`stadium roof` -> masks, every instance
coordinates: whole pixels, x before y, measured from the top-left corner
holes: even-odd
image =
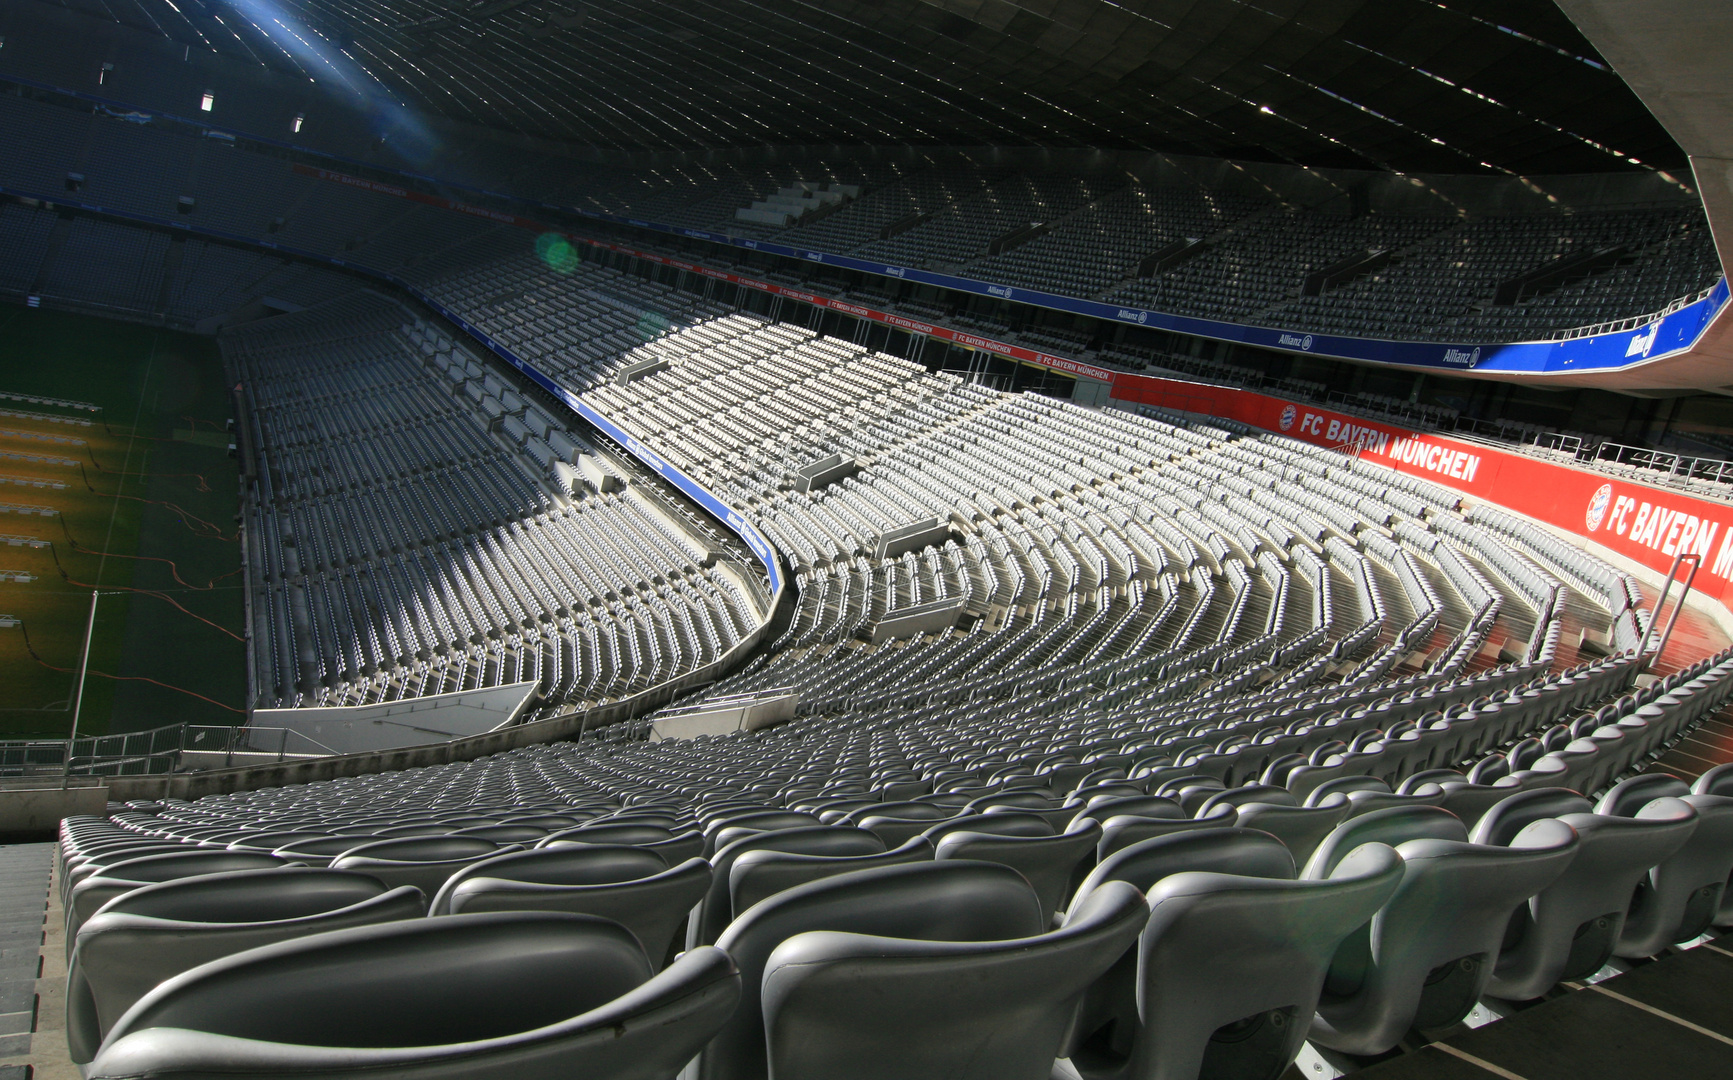
[[[1534,175],[1683,166],[1680,147],[1551,0],[725,0],[106,0],[116,19],[234,57],[328,82],[333,78],[408,107],[500,129],[608,149],[699,149],[746,146],[898,143],[1138,149],[1404,172],[1483,172]]]

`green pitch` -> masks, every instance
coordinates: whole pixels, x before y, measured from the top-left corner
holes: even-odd
[[[0,738],[64,737],[71,724],[76,675],[94,586],[101,590],[79,725],[81,735],[138,730],[174,723],[225,724],[241,720],[245,679],[236,461],[227,456],[229,400],[217,347],[213,339],[91,317],[0,307],[0,395],[23,394],[101,405],[100,413],[0,396],[0,507],[50,507],[55,516],[0,510],[0,590],[0,614],[22,620],[22,626],[0,627]],[[47,548],[9,542],[18,537],[49,541]],[[64,422],[73,418],[94,420],[90,427]]]

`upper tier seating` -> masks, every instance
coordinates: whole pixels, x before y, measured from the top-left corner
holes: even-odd
[[[247,538],[260,601],[255,607],[262,695],[272,704],[358,704],[534,680],[551,711],[623,697],[715,662],[765,617],[739,552],[679,517],[638,485],[611,492],[573,482],[580,457],[608,469],[587,442],[443,335],[416,325],[392,301],[367,295],[226,334],[223,347],[256,410],[261,483]]]
[[[537,188],[540,200],[674,226],[769,238],[806,250],[845,253],[902,266],[931,266],[988,282],[1149,307],[1176,314],[1362,337],[1485,342],[1548,338],[1555,332],[1650,314],[1712,285],[1721,273],[1701,210],[1693,205],[1529,212],[1462,218],[1442,204],[1432,213],[1379,211],[1349,217],[1340,199],[1323,207],[1297,206],[1255,187],[1214,189],[1174,177],[1150,181],[1115,172],[1066,175],[984,166],[805,161],[763,166],[693,165],[638,171],[526,162],[517,188]],[[171,125],[141,125],[22,96],[0,96],[0,132],[27,150],[0,162],[0,185],[52,197],[77,174],[80,198],[118,211],[174,220],[191,197],[189,223],[313,252],[382,271],[412,274],[516,230],[479,215],[455,213],[293,171],[289,162]],[[165,238],[112,236],[113,228],[85,224],[76,243],[102,246],[104,260],[57,259],[42,287],[129,310],[157,310]],[[863,189],[859,198],[785,229],[736,222],[732,211],[794,182],[845,182]],[[237,279],[180,259],[169,310],[190,321],[233,308],[205,292],[230,288]],[[19,280],[0,287],[25,292],[38,277],[48,211],[0,214],[0,245],[26,253]],[[1493,302],[1500,284],[1545,267],[1551,260],[1601,254],[1607,265],[1506,306]],[[1390,262],[1308,298],[1301,293],[1307,275],[1371,252],[1388,252]],[[1140,262],[1154,254],[1171,259],[1140,279]],[[288,286],[274,285],[266,295],[301,303]],[[1185,240],[1200,241],[1190,259],[1176,253]],[[224,258],[200,240],[195,253]],[[140,245],[135,259],[112,257]],[[719,250],[700,261],[726,262]],[[100,263],[97,277],[76,277]]]

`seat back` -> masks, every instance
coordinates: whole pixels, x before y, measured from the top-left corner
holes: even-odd
[[[914,838],[892,850],[876,854],[849,856],[812,855],[768,850],[749,851],[736,857],[730,870],[729,891],[731,909],[735,920],[754,905],[778,893],[810,881],[870,868],[931,860],[934,853],[932,841],[923,836]]]
[[[1595,811],[1603,815],[1628,817],[1635,816],[1642,807],[1654,799],[1665,797],[1681,797],[1690,793],[1690,787],[1678,778],[1664,773],[1643,773],[1620,782],[1604,794],[1596,805]]]
[[[972,1080],[1046,1080],[1083,990],[1135,941],[1149,914],[1139,891],[1114,882],[1096,891],[1062,928],[1038,936],[996,941],[927,940],[905,935],[890,937],[848,932],[805,932],[781,942],[768,959],[763,979],[764,1029],[771,1071],[780,1080],[866,1080],[894,1075]]]
[[[1296,875],[1294,860],[1285,846],[1274,835],[1250,829],[1225,826],[1173,834],[1141,841],[1106,857],[1089,873],[1075,893],[1073,905],[1082,903],[1092,891],[1111,881],[1124,881],[1144,893],[1167,877],[1184,872],[1207,872],[1264,878],[1293,879]]]
[[[1159,819],[1180,819],[1188,816],[1175,799],[1149,795],[1131,795],[1096,800],[1077,810],[1073,820],[1080,818],[1090,818],[1104,823],[1115,816],[1127,815]]]
[[[72,889],[65,905],[68,956],[81,924],[110,900],[141,885],[228,871],[283,868],[292,865],[289,861],[275,856],[256,852],[234,852],[219,848],[149,855],[111,863],[96,874],[79,881]]]
[[[630,822],[604,822],[583,825],[549,834],[540,842],[544,844],[562,840],[596,844],[639,846],[667,841],[675,835],[670,827],[659,824]]]
[[[934,845],[939,839],[952,832],[970,832],[1009,836],[1038,837],[1055,835],[1056,831],[1044,818],[1032,813],[1008,812],[965,814],[930,825],[920,834]]]
[[[354,870],[372,875],[390,885],[413,885],[430,897],[436,896],[450,876],[469,865],[515,849],[515,845],[501,845],[482,838],[442,835],[379,840],[350,850],[332,860],[330,868]]]
[[[1119,1002],[1110,1020],[1131,1030],[1117,1035],[1121,1048],[1116,1054],[1110,1031],[1088,1032],[1072,1060],[1086,1069],[1125,1057],[1125,1075],[1175,1077],[1216,1076],[1273,1077],[1283,1072],[1299,1051],[1318,1000],[1331,957],[1342,939],[1368,921],[1393,895],[1402,877],[1402,860],[1385,844],[1360,845],[1325,880],[1292,880],[1192,871],[1166,876],[1149,890],[1151,917],[1137,949],[1136,998]],[[1233,1024],[1234,1038],[1214,1039],[1214,1032]]]
[[[1156,819],[1133,816],[1113,816],[1103,824],[1102,835],[1097,848],[1098,861],[1124,848],[1147,839],[1184,832],[1221,827],[1234,824],[1235,818],[1230,808],[1223,807],[1211,812],[1213,816],[1205,818]]]
[[[530,1062],[541,1074],[631,1078],[670,1077],[713,1032],[739,1000],[740,979],[728,957],[714,949],[698,949],[654,979],[634,938],[616,923],[577,915],[507,913],[402,922],[326,933],[254,949],[206,965],[149,993],[117,1025],[89,1070],[92,1077],[153,1075],[212,1076],[221,1074],[426,1077],[521,1078]]]
[[[728,890],[733,861],[749,851],[764,850],[816,855],[847,856],[882,854],[887,848],[874,833],[847,825],[826,825],[757,832],[739,837],[717,850],[710,860],[714,870],[714,877],[702,900],[695,907],[688,924],[687,948],[714,943],[734,916]]]
[[[624,926],[637,939],[655,969],[660,970],[671,954],[675,937],[712,882],[714,872],[708,861],[693,857],[676,866],[662,869],[645,868],[643,876],[607,881],[568,884],[527,880],[523,871],[510,878],[494,877],[485,865],[461,879],[448,882],[439,899],[444,908],[436,915],[507,911],[546,911],[590,915],[610,919]],[[562,846],[548,853],[565,855],[576,849]]]
[[[1357,847],[1365,843],[1382,843],[1395,847],[1407,841],[1426,838],[1466,842],[1468,833],[1460,819],[1442,808],[1427,805],[1386,808],[1351,818],[1333,830],[1318,846],[1301,876],[1320,880],[1331,876],[1337,864]]]
[[[747,909],[720,937],[717,944],[738,964],[744,985],[759,986],[772,952],[788,938],[811,931],[828,930],[930,941],[995,941],[1036,936],[1046,928],[1035,892],[1017,872],[1005,866],[977,862],[949,861],[912,863],[851,872],[796,886]],[[750,993],[701,1056],[697,1080],[760,1080],[766,1073],[764,1019],[759,996]]]
[[[292,868],[236,871],[151,884],[116,897],[85,921],[78,931],[68,975],[67,1032],[74,1062],[85,1063],[93,1059],[104,1033],[145,993],[174,975],[212,960],[262,945],[329,930],[421,917],[427,904],[418,890],[402,887],[388,891],[376,878],[343,871]]]
[[[1687,793],[1678,799],[1696,811],[1697,824],[1681,848],[1656,864],[1637,890],[1616,950],[1618,956],[1630,958],[1654,955],[1666,946],[1686,941],[1707,931],[1718,916],[1733,865],[1733,797]],[[1644,817],[1673,799],[1649,800],[1635,816]]]
[[[1086,819],[1060,835],[1041,837],[1019,837],[970,832],[953,832],[941,838],[935,847],[935,860],[977,860],[1013,867],[1034,888],[1040,901],[1044,921],[1049,920],[1071,894],[1087,865],[1092,865],[1102,829],[1095,822]]]
[[[1240,805],[1234,822],[1238,827],[1257,830],[1273,835],[1287,847],[1297,867],[1305,867],[1319,844],[1346,818],[1352,805],[1346,798],[1338,798],[1323,806],[1303,807],[1257,802]]]
[[[1364,934],[1349,934],[1333,958],[1311,1038],[1325,1046],[1353,1054],[1380,1054],[1392,1048],[1411,1027],[1438,1028],[1462,1020],[1482,995],[1496,965],[1502,938],[1512,910],[1558,879],[1576,853],[1578,840],[1572,828],[1551,818],[1533,823],[1519,838],[1520,847],[1491,847],[1450,839],[1414,839],[1396,846],[1404,861],[1403,881]],[[1319,866],[1322,848],[1307,871]]]
[[[486,877],[504,881],[555,886],[575,886],[608,884],[645,878],[666,870],[668,865],[656,853],[627,845],[560,844],[543,848],[507,852],[469,863],[454,872],[429,902],[428,913],[435,916],[451,913],[450,896],[457,886],[471,877]]]
[[[1491,807],[1476,824],[1471,836],[1472,842],[1483,845],[1506,846],[1532,822],[1548,818],[1560,818],[1572,814],[1591,814],[1593,807],[1589,800],[1572,790],[1554,787],[1530,789],[1512,794]]]
[[[1691,788],[1693,794],[1708,794],[1733,797],[1733,763],[1716,766],[1700,775]]]
[[[1698,823],[1695,809],[1679,799],[1653,799],[1635,818],[1613,817],[1586,812],[1565,813],[1557,819],[1578,832],[1578,851],[1562,875],[1512,914],[1488,990],[1495,995],[1515,1001],[1539,998],[1562,980],[1585,978],[1602,968],[1612,957],[1623,931],[1633,892],[1651,869],[1685,844]],[[1522,831],[1505,840],[1513,815],[1505,813],[1498,822],[1477,831],[1475,837],[1522,844]],[[1544,827],[1545,819],[1537,819],[1522,829]]]

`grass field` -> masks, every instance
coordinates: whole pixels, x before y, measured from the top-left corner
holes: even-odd
[[[47,549],[0,541],[0,571],[24,571],[32,581],[0,580],[0,614],[22,619],[22,627],[0,628],[0,737],[64,736],[71,725],[74,686],[93,588],[101,588],[79,727],[81,735],[138,730],[184,721],[211,725],[241,720],[245,680],[236,462],[227,456],[229,403],[218,351],[212,339],[83,316],[0,307],[0,393],[33,394],[100,405],[99,414],[0,398],[0,479],[0,506],[52,506],[57,516],[0,512],[0,535],[48,540]],[[92,419],[90,427],[67,423],[70,418]],[[63,487],[31,487],[38,478]]]

